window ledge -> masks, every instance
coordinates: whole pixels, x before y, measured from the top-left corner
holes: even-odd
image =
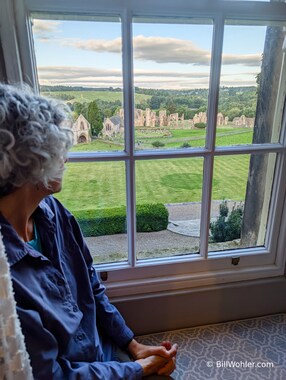
[[[150,294],[161,292],[180,291],[184,290],[187,291],[194,288],[198,288],[213,285],[232,283],[249,280],[262,279],[273,277],[282,276],[284,273],[284,267],[279,267],[275,265],[266,265],[253,268],[236,268],[232,270],[224,270],[180,275],[176,275],[162,277],[158,276],[151,279],[143,279],[137,280],[119,281],[105,284],[110,298],[122,300],[127,297],[129,299],[133,297],[137,298],[142,297],[146,298]]]

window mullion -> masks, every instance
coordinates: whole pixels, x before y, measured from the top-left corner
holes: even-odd
[[[124,114],[125,146],[125,150],[127,154],[126,165],[126,190],[127,212],[128,253],[128,260],[130,265],[134,267],[136,263],[136,207],[135,184],[135,171],[134,148],[134,92],[133,79],[132,50],[132,21],[131,12],[126,9],[122,15],[122,40],[123,62],[123,92]]]
[[[14,19],[13,3],[9,0],[3,0],[1,3],[0,21],[1,37],[2,48],[4,57],[6,75],[9,82],[12,83],[17,83],[22,82],[22,73],[19,56],[19,50]]]
[[[210,79],[210,84],[207,117],[207,125],[206,148],[211,152],[209,156],[205,158],[204,165],[204,173],[202,197],[202,203],[201,218],[200,233],[201,237],[200,242],[200,254],[206,259],[208,255],[208,250],[209,228],[211,208],[212,188],[214,157],[215,144],[217,111],[218,107],[219,89],[221,64],[223,43],[224,21],[223,17],[216,17],[214,23],[214,29],[212,49],[212,55]]]
[[[25,7],[24,2],[18,2],[15,11],[15,15],[17,23],[17,27],[19,44],[19,51],[21,59],[22,74],[24,82],[28,83],[33,89],[34,87],[35,92],[39,93],[39,83],[38,81],[35,54],[34,55],[35,50],[33,44],[34,44],[32,34],[31,22],[30,15],[29,11]]]

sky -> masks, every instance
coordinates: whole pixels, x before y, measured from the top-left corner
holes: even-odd
[[[121,26],[120,21],[73,21],[45,20],[33,19],[33,32],[39,81],[43,85],[58,85],[96,87],[122,87],[122,59]],[[139,87],[165,89],[182,89],[205,88],[209,86],[211,51],[213,33],[213,26],[210,19],[207,23],[197,20],[187,24],[144,23],[134,19],[133,28],[133,52],[134,84]],[[255,76],[260,72],[261,60],[264,45],[266,26],[225,25],[223,52],[223,62],[220,81],[221,86],[243,86],[256,85]]]

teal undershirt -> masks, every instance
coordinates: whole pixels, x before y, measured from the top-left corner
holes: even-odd
[[[42,252],[41,242],[40,240],[37,229],[35,223],[34,224],[34,237],[35,235],[34,239],[28,242],[29,245],[39,252],[43,253]]]

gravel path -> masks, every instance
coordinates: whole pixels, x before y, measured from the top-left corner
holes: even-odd
[[[177,232],[166,230],[157,232],[143,233],[137,233],[136,238],[137,244],[136,249],[138,258],[154,258],[171,256],[190,253],[198,253],[200,237],[182,235],[182,231],[179,224]],[[113,235],[94,237],[87,237],[85,239],[92,253],[95,262],[100,263],[114,261],[121,261],[127,259],[127,234],[119,234]],[[177,221],[198,220],[199,224],[201,209],[201,203],[166,204],[169,212],[169,221]],[[216,201],[212,203],[212,210],[211,214],[213,218],[218,215],[219,205],[222,201]],[[228,202],[230,211],[234,202]]]

